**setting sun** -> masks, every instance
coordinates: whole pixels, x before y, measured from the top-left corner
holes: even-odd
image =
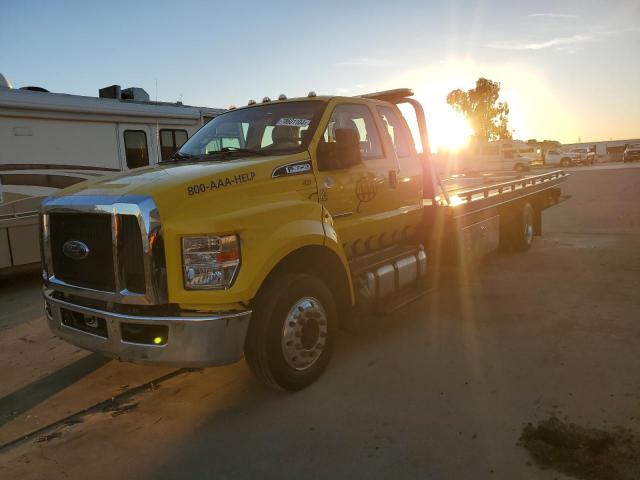
[[[461,114],[451,111],[445,111],[439,112],[432,117],[430,134],[432,146],[438,150],[457,151],[467,145],[473,132],[467,121]]]

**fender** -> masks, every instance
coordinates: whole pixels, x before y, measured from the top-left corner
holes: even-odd
[[[336,254],[340,261],[346,273],[350,290],[351,304],[355,305],[355,296],[351,274],[351,270],[341,242],[340,242],[338,234],[334,227],[333,218],[323,205],[322,210],[323,224],[325,236],[324,246]]]
[[[292,252],[308,246],[318,246],[326,248],[337,256],[346,274],[349,283],[351,300],[353,302],[353,294],[349,267],[343,250],[332,227],[328,229],[329,235],[325,234],[326,223],[321,222],[319,214],[316,219],[297,219],[279,226],[267,236],[262,235],[262,231],[245,230],[241,235],[243,258],[238,276],[233,286],[227,290],[186,291],[182,288],[173,291],[172,302],[179,303],[182,308],[195,309],[210,309],[213,303],[220,310],[234,309],[239,305],[246,305],[255,297],[266,278],[280,262]],[[194,304],[196,295],[204,300]]]

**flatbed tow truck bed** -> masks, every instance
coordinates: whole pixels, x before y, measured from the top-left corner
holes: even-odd
[[[556,188],[567,180],[570,175],[561,170],[535,175],[464,177],[451,177],[441,181],[444,193],[448,199],[449,206],[455,207],[461,205],[466,205],[466,212],[474,210],[478,207],[483,207],[501,204],[506,201],[524,197]]]
[[[439,181],[442,189],[435,203],[430,199],[424,199],[425,213],[425,221],[430,232],[429,251],[443,253],[458,263],[471,263],[499,247],[510,247],[515,245],[516,249],[528,249],[532,239],[525,243],[512,242],[514,233],[521,230],[520,225],[525,229],[531,224],[532,231],[529,235],[542,235],[542,211],[560,202],[561,198],[560,184],[564,183],[570,175],[561,170],[536,175],[464,177],[452,177]],[[525,210],[531,212],[531,222],[524,222],[522,215]],[[450,244],[443,244],[443,238],[449,238],[453,240]],[[518,236],[518,242],[528,235]]]

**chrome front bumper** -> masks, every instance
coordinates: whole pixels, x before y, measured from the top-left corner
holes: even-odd
[[[142,316],[114,313],[78,305],[54,298],[51,290],[45,288],[44,292],[46,316],[51,330],[55,335],[66,341],[82,348],[125,361],[137,363],[184,367],[201,367],[230,364],[242,359],[245,338],[252,311],[232,312],[199,316]],[[123,325],[168,326],[168,333],[165,344],[159,345],[126,341],[122,339]],[[63,324],[63,310],[84,315],[96,321],[103,319],[106,324],[106,335],[95,334]]]

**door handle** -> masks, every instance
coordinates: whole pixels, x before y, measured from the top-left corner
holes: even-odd
[[[396,188],[398,184],[397,173],[395,170],[389,170],[388,173],[388,178],[389,186],[392,188]]]

